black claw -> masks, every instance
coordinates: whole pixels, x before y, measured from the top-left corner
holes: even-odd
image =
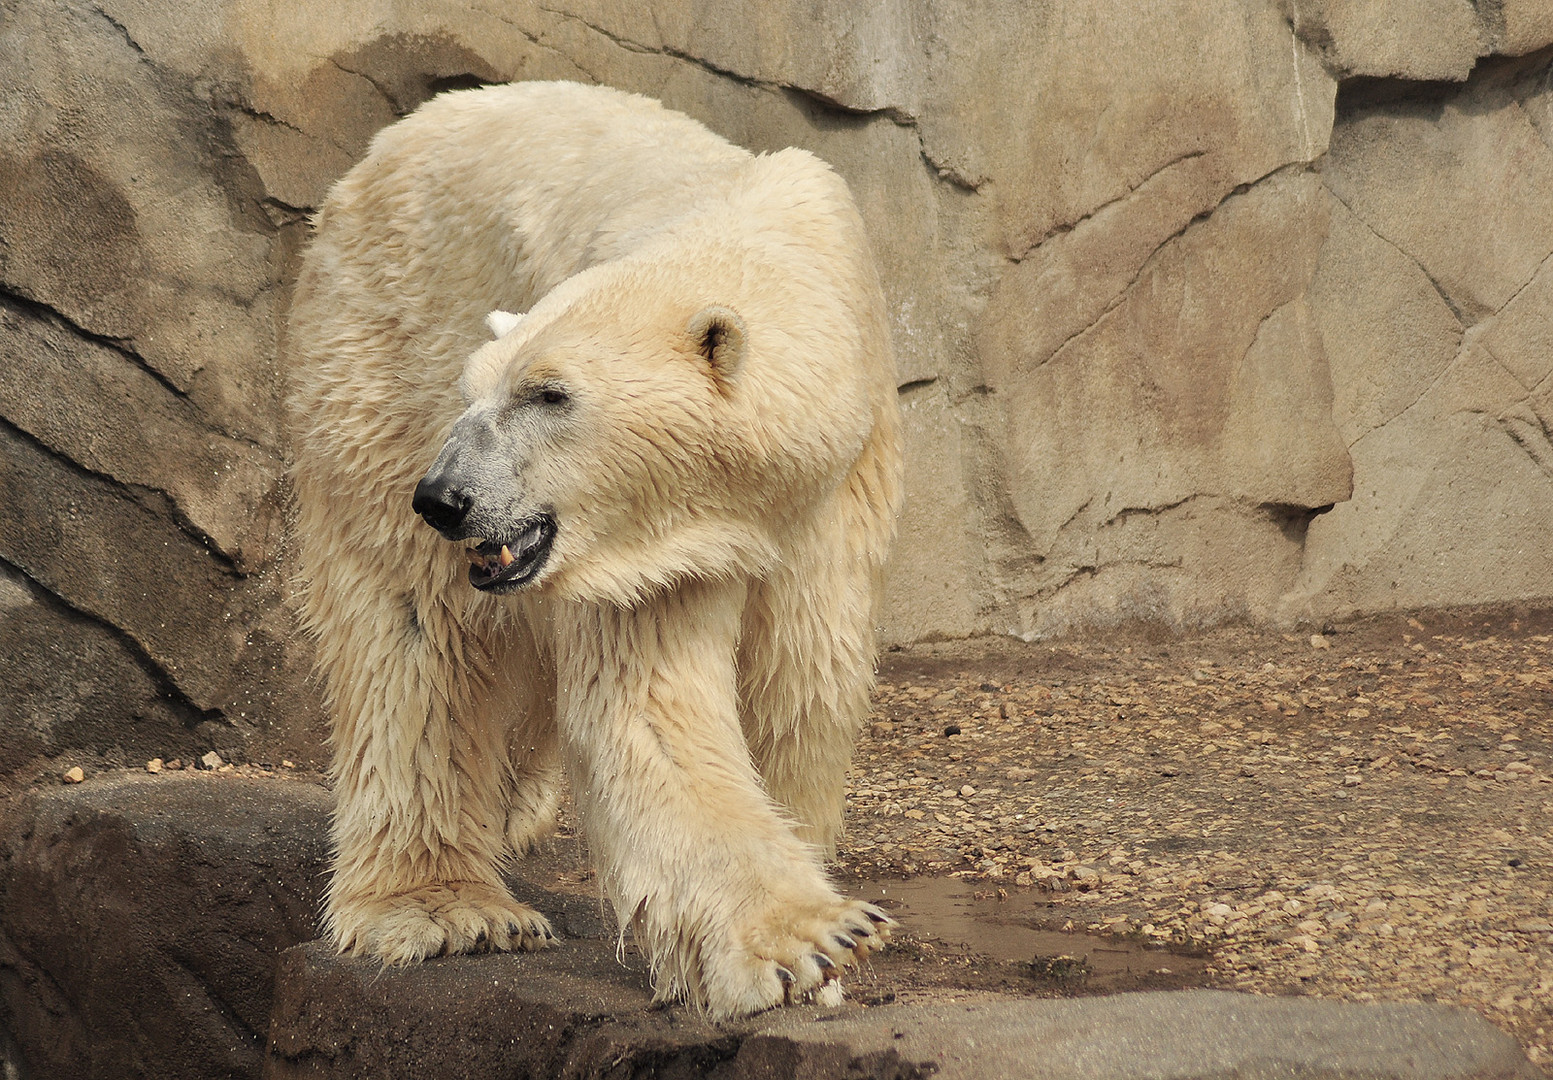
[[[826,955],[822,953],[814,953],[813,960],[821,970],[828,970],[836,968],[835,962]]]
[[[838,933],[833,935],[833,940],[844,949],[853,950],[857,949],[857,942],[851,937],[845,934]]]
[[[522,929],[520,925],[514,922],[509,922],[507,930],[510,936],[521,936],[522,932]]]
[[[872,937],[872,932],[868,928],[848,925],[847,930],[853,937],[864,938]]]
[[[792,971],[781,965],[776,965],[776,973],[780,981],[785,985],[791,985],[796,981],[796,977]]]
[[[870,920],[877,924],[884,924],[892,921],[890,917],[877,909],[865,908],[864,912]]]

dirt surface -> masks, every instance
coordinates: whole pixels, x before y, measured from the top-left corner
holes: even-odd
[[[1296,634],[1228,628],[1181,639],[1123,635],[1031,645],[1002,639],[919,646],[885,654],[872,719],[853,766],[842,868],[855,880],[955,874],[983,896],[1025,909],[1023,922],[1206,950],[1209,980],[1227,988],[1341,998],[1440,1001],[1471,1006],[1517,1037],[1534,1061],[1553,1061],[1553,610],[1496,610],[1379,617]],[[921,948],[907,931],[901,955]]]

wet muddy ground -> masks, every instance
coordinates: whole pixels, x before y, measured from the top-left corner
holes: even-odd
[[[891,912],[901,923],[891,948],[871,960],[868,968],[848,980],[851,997],[866,1004],[913,1000],[930,995],[939,999],[959,991],[993,991],[1005,994],[1058,996],[1214,986],[1206,950],[1127,937],[1053,928],[1051,907],[1039,892],[992,887],[954,877],[915,877],[843,881],[846,893],[876,902]]]

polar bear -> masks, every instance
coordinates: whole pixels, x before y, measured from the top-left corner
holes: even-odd
[[[841,826],[844,778],[872,679],[874,598],[902,487],[894,370],[881,292],[861,220],[843,180],[800,149],[755,157],[651,99],[568,83],[527,83],[444,94],[383,132],[326,199],[297,281],[289,327],[287,379],[305,626],[313,633],[331,711],[336,801],[325,932],[339,949],[400,964],[443,953],[540,948],[555,937],[543,917],[505,890],[501,867],[550,828],[563,767],[606,896],[649,958],[658,998],[685,1000],[721,1019],[808,997],[890,937],[885,913],[839,896],[821,865]]]

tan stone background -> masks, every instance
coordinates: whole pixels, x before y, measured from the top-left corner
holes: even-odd
[[[1389,608],[1553,597],[1553,48],[1551,0],[1153,0],[841,0],[754,4],[730,0],[275,3],[271,0],[0,0],[0,760],[83,747],[135,755],[195,742],[233,750],[292,746],[316,720],[316,695],[288,613],[277,358],[290,282],[309,211],[379,129],[439,90],[513,78],[601,81],[656,96],[755,150],[802,145],[829,159],[854,186],[885,269],[909,440],[910,494],[882,620],[887,641],[1005,631],[1031,636],[1142,619],[1179,627],[1237,618],[1266,622]]]

